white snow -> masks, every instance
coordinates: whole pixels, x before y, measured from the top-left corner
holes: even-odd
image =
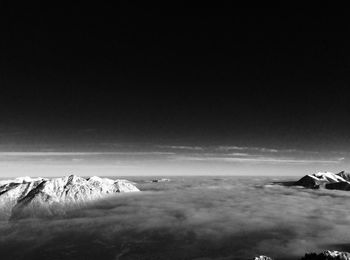
[[[332,182],[348,182],[345,179],[334,173],[330,172],[319,172],[314,174],[308,175],[308,176],[314,179],[319,181]]]
[[[64,177],[49,179],[39,177],[35,178],[28,177],[28,176],[0,182],[0,209],[6,210],[10,213],[14,209],[18,210],[29,206],[47,206],[53,204],[65,205],[95,200],[112,194],[128,192],[138,192],[139,190],[134,184],[126,180],[114,180],[106,178],[102,178],[95,176],[87,179],[74,175]]]

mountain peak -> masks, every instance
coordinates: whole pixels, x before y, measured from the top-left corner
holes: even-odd
[[[0,207],[9,212],[6,214],[12,218],[22,217],[26,213],[28,208],[53,208],[58,205],[61,206],[71,204],[82,203],[102,198],[108,195],[112,195],[117,193],[130,192],[136,192],[140,190],[132,183],[126,180],[116,180],[94,176],[89,178],[84,178],[73,174],[64,177],[49,179],[38,177],[39,178],[22,177],[12,180],[8,180],[0,182]],[[36,212],[32,210],[31,214]]]

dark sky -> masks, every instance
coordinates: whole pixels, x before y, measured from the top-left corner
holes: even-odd
[[[170,5],[166,10],[157,8],[147,10],[130,5],[106,6],[31,6],[3,6],[1,22],[0,59],[0,81],[1,87],[0,118],[1,142],[22,144],[38,142],[47,143],[81,144],[85,142],[119,141],[156,143],[205,144],[235,144],[239,145],[315,149],[346,149],[350,143],[349,65],[350,51],[348,9],[333,14],[326,10],[301,11],[290,11],[283,9],[187,8],[184,12],[170,13]]]

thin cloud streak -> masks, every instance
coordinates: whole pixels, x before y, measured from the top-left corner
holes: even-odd
[[[270,154],[275,154],[279,153],[288,154],[312,154],[317,155],[322,153],[319,151],[313,151],[293,148],[285,149],[272,148],[255,146],[242,146],[234,145],[204,146],[177,145],[156,145],[157,148],[173,150],[176,152],[185,151],[191,152],[192,151],[201,151],[206,152],[204,151],[215,153],[226,153],[230,152],[235,153],[236,150],[237,154],[241,153],[249,155],[253,155],[253,153],[261,155],[265,153]],[[328,153],[338,154],[342,154],[345,152],[335,151],[328,151]]]
[[[0,156],[40,156],[38,157],[45,156],[85,156],[104,155],[172,155],[176,153],[170,152],[163,152],[153,151],[151,152],[0,152]]]
[[[280,150],[276,149],[261,147],[257,147],[239,146],[218,146],[216,149],[220,151],[240,150],[248,150],[264,152],[268,152],[275,153],[280,152],[278,151]]]
[[[224,155],[231,156],[251,156],[253,155],[246,153],[242,153],[237,152],[233,153],[229,153]]]
[[[178,145],[158,145],[155,147],[162,148],[170,149],[181,150],[192,150],[196,151],[203,150],[206,148],[199,146],[194,146]]]
[[[36,163],[44,161],[48,164],[63,163],[69,161],[75,163],[69,167],[74,168],[79,164],[90,164],[105,162],[109,163],[118,161],[123,164],[136,163],[140,163],[154,167],[155,162],[160,163],[165,167],[165,171],[174,168],[173,164],[179,161],[188,162],[206,162],[215,164],[220,163],[240,163],[244,165],[254,164],[267,165],[277,164],[281,165],[286,164],[339,164],[345,161],[345,157],[341,156],[333,156],[306,154],[301,152],[285,153],[276,153],[277,149],[270,149],[262,147],[218,146],[201,147],[199,146],[178,146],[174,145],[168,146],[164,146],[158,145],[159,149],[146,150],[136,151],[117,151],[65,152],[59,151],[15,152],[0,152],[0,161],[9,163],[21,161],[23,162]],[[164,150],[165,147],[172,150]]]
[[[198,146],[178,145],[158,145],[155,147],[162,148],[178,150],[191,150],[195,151],[206,150],[227,151],[236,150],[248,150],[252,151],[269,152],[275,152],[273,153],[279,152],[279,150],[270,148],[260,147],[237,146],[213,146],[215,147],[208,146],[206,147]]]
[[[332,164],[336,164],[341,162],[344,158],[341,158],[333,160],[328,160],[308,159],[304,159],[284,158],[262,157],[251,158],[233,157],[199,157],[187,156],[183,156],[181,157],[176,157],[177,160],[203,161],[229,162],[239,162],[260,163],[282,163],[303,164],[313,163]]]

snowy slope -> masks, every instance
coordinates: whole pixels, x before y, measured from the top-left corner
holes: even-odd
[[[88,179],[73,175],[64,177],[51,179],[23,177],[12,180],[0,181],[0,207],[6,216],[19,216],[24,209],[29,207],[34,208],[38,207],[42,208],[51,205],[66,205],[90,201],[105,197],[105,196],[125,192],[138,192],[139,190],[133,183],[126,180],[114,180],[106,178],[102,178],[95,176]]]

